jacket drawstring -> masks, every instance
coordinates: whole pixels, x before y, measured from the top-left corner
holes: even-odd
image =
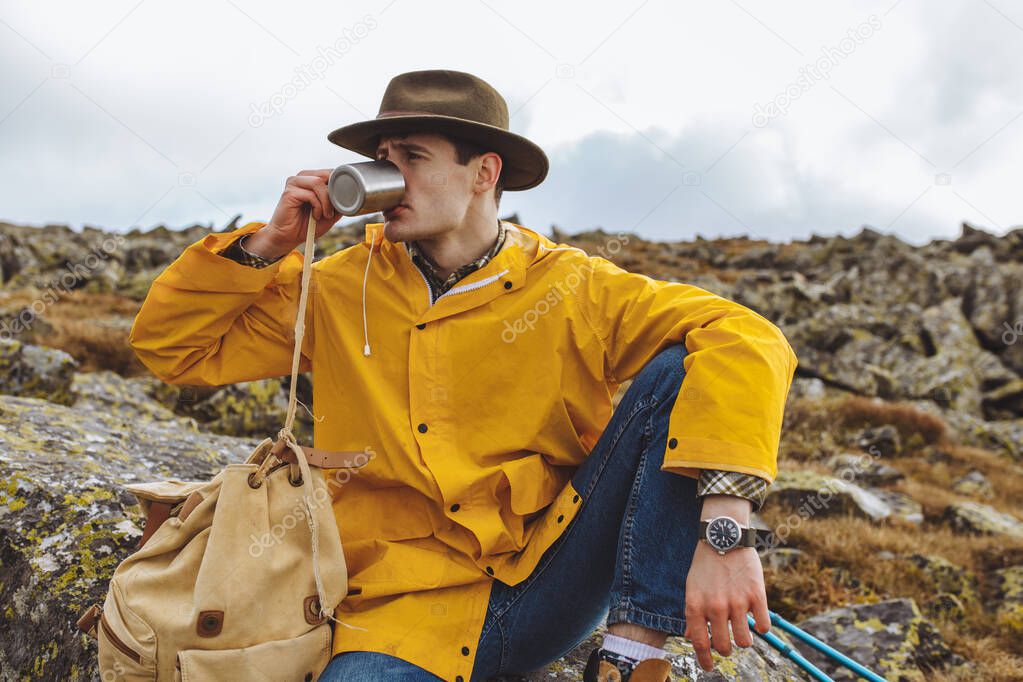
[[[372,257],[375,238],[375,229],[370,232],[372,234],[370,246],[370,250],[364,275],[362,294],[362,307],[364,334],[364,339],[365,343],[363,351],[364,356],[369,356],[371,353],[368,337],[368,331],[366,313],[366,288],[370,263]]]

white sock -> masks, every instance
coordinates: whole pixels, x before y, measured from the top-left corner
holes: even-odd
[[[666,651],[662,648],[655,647],[638,641],[613,635],[609,633],[604,636],[601,648],[607,651],[638,661],[654,658],[659,659],[666,658]]]

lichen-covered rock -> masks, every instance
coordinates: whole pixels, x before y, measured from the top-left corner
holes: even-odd
[[[978,580],[972,572],[938,555],[925,555],[914,553],[902,558],[919,568],[924,578],[929,581],[931,589],[936,592],[950,593],[965,601],[976,601],[978,597]]]
[[[994,490],[989,480],[985,477],[983,473],[977,470],[972,470],[952,483],[952,489],[959,494],[982,498],[992,498],[994,495]]]
[[[73,626],[83,609],[105,597],[107,582],[117,564],[132,551],[141,533],[140,513],[133,496],[120,487],[123,483],[164,479],[207,480],[229,462],[240,462],[250,455],[258,441],[207,434],[183,427],[180,419],[162,419],[118,409],[75,409],[40,399],[0,395],[0,566],[0,602],[4,609],[0,623],[0,680],[94,680],[95,645]]]
[[[894,483],[905,478],[904,474],[895,468],[875,460],[868,453],[856,454],[845,453],[832,456],[826,463],[838,476],[844,480],[843,472],[850,472],[852,482],[866,486],[880,486]]]
[[[215,231],[212,225],[195,224],[181,229],[170,229],[162,225],[145,232],[135,229],[126,233],[106,231],[87,226],[79,232],[64,225],[48,225],[40,227],[0,223],[0,283],[7,288],[24,288],[76,290],[95,292],[113,292],[138,300],[144,298],[156,276],[191,244]],[[367,216],[348,225],[336,227],[316,243],[316,260],[361,241],[365,225],[379,216]],[[222,231],[235,230],[240,216],[236,216]]]
[[[1005,535],[1017,538],[1023,538],[1023,523],[1011,515],[1001,512],[990,506],[971,501],[952,503],[944,510],[944,518],[953,530],[966,534],[972,534]]]
[[[806,553],[799,549],[786,547],[774,547],[766,550],[760,553],[760,558],[764,568],[769,568],[776,571],[786,570],[795,566],[798,562],[806,557]]]
[[[937,593],[923,604],[923,610],[931,619],[944,619],[954,621],[961,621],[965,619],[966,613],[966,607],[962,599],[958,596],[954,594],[946,592]]]
[[[940,415],[948,423],[952,430],[951,437],[957,442],[998,452],[1018,461],[1023,461],[1023,418],[995,421],[988,421],[976,416],[948,409],[943,409],[928,401],[916,401],[911,404],[917,407]]]
[[[894,599],[876,603],[850,606],[837,609],[803,620],[796,625],[891,682],[925,682],[933,670],[953,670],[965,664],[964,660],[948,648],[938,632],[922,615],[915,602],[910,599]],[[824,654],[809,646],[798,647],[808,659],[836,681],[861,679],[846,668],[839,666]]]
[[[994,606],[998,623],[1015,637],[1023,636],[1023,566],[1014,566],[995,571],[993,575],[993,582],[995,590]]]
[[[892,509],[879,497],[857,485],[836,477],[826,476],[807,470],[793,471],[779,471],[775,480],[768,489],[767,504],[780,504],[798,513],[806,518],[835,516],[849,514],[876,521],[890,517]]]
[[[76,397],[73,407],[79,410],[100,411],[118,415],[127,420],[139,418],[145,420],[175,422],[183,429],[196,431],[198,427],[195,419],[175,414],[167,405],[154,398],[151,392],[151,384],[145,380],[124,378],[114,372],[105,370],[93,372],[74,374],[73,387]]]
[[[184,389],[179,396],[175,411],[195,418],[203,429],[227,435],[259,437],[274,436],[284,423],[287,413],[290,376],[233,384],[215,389],[207,395],[199,394],[194,400],[186,398],[191,394]],[[297,403],[294,431],[297,440],[301,443],[311,444],[312,420],[303,405]],[[309,405],[311,390],[308,377],[299,374],[299,387],[296,400]]]
[[[990,347],[995,347],[1001,343],[1005,322],[1017,320],[1023,313],[1023,297],[1018,283],[1023,282],[1023,266],[1017,263],[1007,263],[1001,266],[993,266],[993,261],[989,261],[989,267],[978,267],[973,269],[970,281],[964,294],[963,309],[978,336]]]
[[[873,456],[888,458],[898,456],[902,451],[902,444],[898,430],[892,425],[886,424],[881,426],[866,428],[857,439],[857,446]]]
[[[983,398],[984,415],[986,419],[991,420],[1013,419],[1023,417],[1023,379],[1013,378],[1005,383],[984,393]]]
[[[191,404],[186,411],[196,417],[208,429],[214,432],[228,434],[265,434],[278,428],[283,422],[287,407],[287,394],[282,389],[282,381],[279,377],[224,386],[202,401]]]
[[[798,377],[794,377],[790,389],[788,398],[812,398],[817,399],[824,398],[827,394],[827,386],[822,380],[816,377],[806,378]]]
[[[890,516],[911,524],[921,524],[924,519],[922,505],[904,493],[875,487],[864,489],[878,498],[887,505],[890,510]]]
[[[0,339],[0,393],[5,394],[41,398],[56,403],[68,405],[75,401],[71,388],[74,372],[78,364],[70,355],[60,350],[23,343],[16,339]]]
[[[843,302],[840,285],[835,285],[839,302],[825,307],[819,305],[794,317],[786,313],[792,306],[776,302],[761,314],[779,315],[781,325],[799,357],[801,374],[813,376],[833,387],[890,400],[927,400],[972,416],[1000,419],[1018,417],[1023,409],[1023,392],[1018,371],[1009,361],[1009,351],[1015,344],[988,344],[1001,352],[1001,356],[981,345],[969,318],[964,313],[963,282],[951,288],[947,299],[928,294],[923,309],[911,300],[898,298]],[[756,294],[764,302],[787,295],[784,288],[774,287]],[[960,273],[964,282],[969,281],[969,272],[978,265],[972,264]],[[932,266],[931,276],[943,266]]]

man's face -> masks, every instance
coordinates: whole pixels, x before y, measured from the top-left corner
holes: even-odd
[[[431,133],[411,133],[406,135],[382,136],[378,143],[376,159],[387,159],[399,168],[405,180],[405,193],[401,203],[406,207],[393,215],[385,215],[385,235],[388,240],[397,242],[428,238],[458,228],[464,222],[473,194],[472,190],[479,159],[475,159],[465,166],[457,164],[454,145],[444,137]]]

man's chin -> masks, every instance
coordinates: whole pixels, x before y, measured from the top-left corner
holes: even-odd
[[[406,227],[399,218],[399,220],[385,221],[384,226],[384,236],[388,241],[395,242],[402,242],[409,239],[409,232]]]

